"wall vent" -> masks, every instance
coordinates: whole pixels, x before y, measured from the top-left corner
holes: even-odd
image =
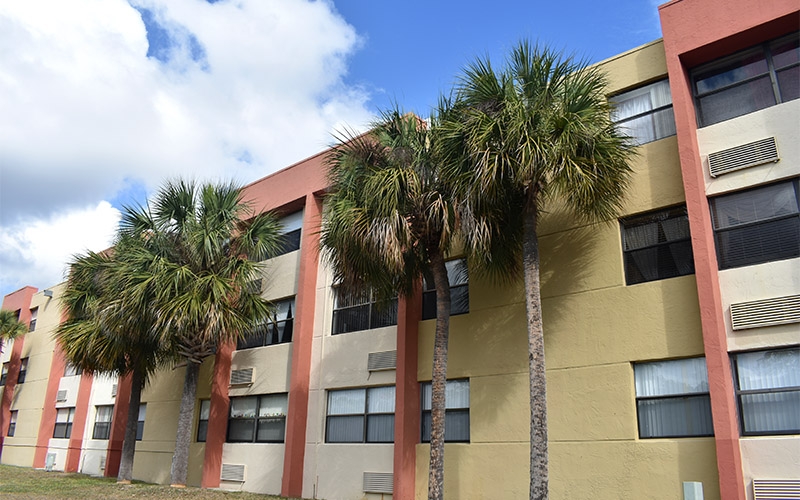
[[[57,392],[56,401],[59,402],[63,402],[67,401],[67,390],[60,390]]]
[[[363,472],[363,491],[369,493],[376,493],[393,494],[393,473],[367,472]]]
[[[397,350],[392,350],[392,351],[374,352],[368,354],[368,371],[376,371],[396,369]]]
[[[739,330],[800,322],[800,294],[731,304],[732,330]]]
[[[228,464],[224,463],[222,464],[220,480],[222,481],[239,482],[245,482],[245,465],[233,464]]]
[[[105,456],[101,456],[100,458],[99,469],[102,471],[104,471],[106,467],[106,461],[107,457]]]
[[[111,390],[111,397],[116,397],[118,389],[118,384],[113,384]]]
[[[800,479],[779,480],[763,479],[753,479],[753,496],[754,500],[782,500],[791,499],[800,500]]]
[[[254,368],[243,368],[245,369],[232,370],[231,374],[230,385],[241,385],[252,384],[254,377]]]
[[[776,141],[774,137],[770,137],[761,140],[745,144],[735,147],[711,153],[708,156],[709,171],[712,177],[716,177],[733,171],[773,162],[779,161]]]

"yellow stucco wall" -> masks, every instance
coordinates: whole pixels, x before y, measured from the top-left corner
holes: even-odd
[[[555,203],[546,210],[540,228],[542,296],[547,364],[550,478],[550,491],[552,499],[681,499],[683,481],[702,481],[706,500],[719,498],[714,438],[638,439],[633,362],[703,355],[703,347],[695,280],[692,275],[629,286],[625,284],[620,228],[617,220],[593,224],[580,223]],[[470,277],[470,314],[451,317],[448,379],[470,378],[470,443],[445,445],[445,492],[447,498],[526,498],[529,470],[529,430],[527,344],[522,283],[500,286]],[[640,146],[622,216],[680,204],[684,199],[675,136]],[[603,63],[614,91],[625,90],[666,76],[662,43],[654,42]],[[434,320],[420,323],[418,381],[431,380]],[[419,499],[426,495],[429,446],[417,445],[416,491]]]

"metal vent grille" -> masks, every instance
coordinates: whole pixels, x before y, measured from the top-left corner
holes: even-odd
[[[378,493],[393,494],[393,473],[367,472],[363,472],[363,491],[370,493]]]
[[[111,395],[112,397],[116,397],[118,389],[118,384],[113,384],[112,387],[111,391]]]
[[[106,461],[107,457],[105,456],[101,456],[100,458],[99,469],[101,470],[105,470],[106,466]]]
[[[63,402],[67,400],[67,390],[60,390],[57,392],[56,401],[59,402]]]
[[[221,473],[220,480],[222,481],[241,482],[245,482],[245,465],[233,464],[228,464],[222,463]]]
[[[368,371],[375,371],[396,369],[397,350],[392,350],[392,351],[374,352],[368,354]]]
[[[800,295],[792,295],[761,300],[737,303],[731,304],[731,317],[733,330],[739,330],[800,322]]]
[[[245,369],[232,370],[231,375],[230,385],[238,385],[251,384],[253,381],[254,368],[243,368]]]
[[[734,171],[767,163],[779,161],[776,141],[774,137],[768,138],[712,153],[708,155],[709,170],[712,177],[716,177],[720,175]]]
[[[754,500],[775,500],[796,499],[800,500],[800,479],[779,480],[757,479],[753,479],[753,496]]]

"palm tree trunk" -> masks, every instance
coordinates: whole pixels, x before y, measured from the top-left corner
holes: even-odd
[[[142,371],[139,369],[134,369],[132,373],[131,382],[131,390],[129,400],[128,412],[121,455],[118,477],[118,482],[130,482],[132,478],[136,441],[136,436],[138,420],[138,415],[144,378]]]
[[[546,500],[548,496],[548,453],[545,360],[540,287],[540,263],[537,230],[538,218],[538,210],[535,191],[529,195],[525,210],[523,245],[523,264],[528,334],[530,393],[530,500]]]
[[[444,500],[444,458],[445,412],[446,406],[445,399],[449,322],[451,306],[451,298],[447,272],[443,256],[440,252],[435,251],[431,253],[430,259],[436,294],[436,305],[437,311],[433,358],[430,451],[429,479],[428,496],[429,500]]]
[[[171,486],[178,487],[185,487],[188,474],[189,446],[191,439],[191,431],[199,373],[200,364],[188,358],[178,420],[178,426],[171,473]]]

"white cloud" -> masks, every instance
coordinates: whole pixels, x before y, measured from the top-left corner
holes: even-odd
[[[83,208],[63,214],[55,214],[46,219],[35,219],[23,220],[15,225],[0,227],[0,281],[5,285],[17,284],[19,288],[28,282],[37,285],[41,288],[57,283],[64,277],[65,265],[73,255],[91,250],[100,251],[110,247],[121,213],[104,200],[95,206]]]
[[[22,243],[21,220],[53,221],[53,212],[81,214],[84,206],[115,198],[128,182],[141,182],[151,191],[167,177],[183,176],[204,179],[233,179],[244,184],[313,154],[330,144],[335,126],[363,127],[369,120],[366,91],[343,84],[348,58],[361,44],[356,31],[338,15],[330,2],[299,0],[230,0],[213,4],[195,0],[139,0],[132,3],[140,9],[146,9],[173,40],[168,64],[148,56],[147,32],[140,11],[124,0],[0,2],[0,143],[0,232]],[[38,270],[28,269],[22,283],[5,282],[11,274],[3,268],[2,290],[25,283],[48,287],[54,280],[37,282]],[[3,255],[4,268],[15,263]],[[198,46],[204,57],[192,57]]]

